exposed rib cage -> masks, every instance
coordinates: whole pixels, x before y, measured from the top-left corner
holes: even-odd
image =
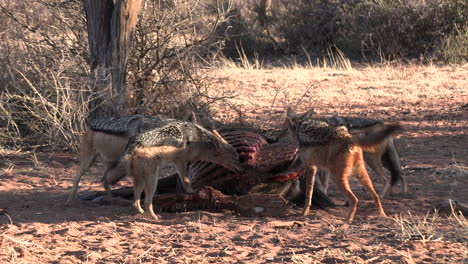
[[[265,179],[277,177],[276,172],[284,171],[293,161],[295,153],[295,146],[289,143],[283,143],[269,144],[263,135],[250,131],[238,129],[223,129],[218,132],[236,149],[239,154],[240,160],[248,169],[238,175],[218,165],[209,162],[201,161],[194,162],[189,165],[189,178],[191,179],[194,189],[198,189],[204,186],[210,186],[221,191],[223,194],[233,194],[240,195],[245,194],[255,185],[265,181]]]

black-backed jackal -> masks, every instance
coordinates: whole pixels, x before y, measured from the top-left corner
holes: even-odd
[[[311,115],[310,111],[300,116],[296,115],[291,109],[288,109],[286,120],[286,124],[292,138],[299,146],[299,156],[306,169],[306,196],[303,214],[308,215],[312,201],[312,195],[317,169],[320,169],[328,171],[333,181],[344,195],[349,204],[350,208],[347,220],[348,224],[353,221],[357,208],[358,200],[350,188],[349,177],[352,175],[356,176],[371,194],[378,208],[380,215],[386,217],[379,195],[376,193],[371,180],[365,166],[364,160],[363,149],[371,148],[385,140],[397,130],[401,126],[397,124],[386,124],[375,128],[364,135],[354,135],[350,134],[346,126],[336,126],[326,119],[316,118],[305,118]]]
[[[384,182],[380,195],[384,198],[387,193],[393,193],[392,187],[401,181],[402,192],[407,193],[407,181],[401,166],[400,158],[393,142],[393,136],[390,135],[380,142],[370,147],[363,148],[364,154],[364,159],[366,163]],[[384,124],[383,122],[375,120],[353,117],[343,117],[333,116],[326,118],[329,123],[335,126],[346,126],[352,135],[365,136]],[[327,180],[322,181],[326,193],[327,184]],[[389,176],[384,170],[384,166],[390,173]]]
[[[393,137],[391,135],[385,139],[372,147],[364,149],[364,159],[367,165],[382,179],[384,183],[380,192],[381,197],[385,197],[386,193],[393,193],[392,187],[400,182],[401,182],[402,191],[406,193],[408,188],[406,178],[403,172],[399,156],[393,141]],[[346,126],[351,134],[364,136],[378,127],[383,125],[383,122],[371,119],[354,117],[330,116],[332,117],[321,117],[321,119],[325,119],[331,124],[335,126]],[[325,194],[327,192],[328,184],[328,174],[325,172],[321,172],[320,175]],[[312,109],[303,114],[297,116],[297,121],[314,117],[314,110]],[[280,136],[285,134],[287,130],[286,126],[283,131],[280,132]],[[389,176],[384,169],[385,168],[390,172]]]
[[[73,186],[67,202],[70,202],[76,198],[79,185],[81,178],[94,163],[97,157],[99,156],[104,165],[106,171],[118,162],[123,153],[128,142],[128,138],[137,135],[142,132],[156,127],[160,127],[170,121],[174,121],[174,119],[164,118],[156,116],[146,115],[134,115],[130,116],[116,117],[98,119],[93,121],[87,131],[81,136],[80,145],[80,169],[78,173],[74,178],[73,182]],[[119,179],[123,178],[126,173],[125,169],[115,173]],[[103,178],[103,183],[106,190],[111,191],[108,183]]]
[[[125,153],[117,164],[111,169],[106,172],[105,178],[114,178],[113,174],[121,168],[127,168],[127,174],[134,178],[134,206],[142,214],[144,211],[141,206],[140,201],[141,195],[144,189],[145,196],[144,206],[149,212],[154,219],[158,219],[153,209],[153,198],[157,187],[158,179],[158,169],[170,163],[174,163],[181,181],[186,192],[193,192],[190,180],[188,177],[187,166],[188,161],[204,160],[218,164],[232,171],[240,171],[241,169],[238,154],[233,146],[223,139],[217,131],[211,132],[200,126],[192,122],[174,121],[162,127],[147,131],[131,138],[126,148]]]

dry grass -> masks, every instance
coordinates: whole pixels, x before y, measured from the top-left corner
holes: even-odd
[[[438,227],[436,222],[440,219],[436,211],[432,213],[428,212],[425,216],[415,216],[410,212],[403,214],[397,215],[394,219],[398,228],[399,232],[398,234],[401,240],[404,242],[411,240],[422,241],[420,242],[426,243],[432,241],[437,241],[443,238],[441,232],[439,232]]]
[[[421,242],[424,244],[434,242],[442,241],[445,243],[460,243],[465,245],[465,254],[468,254],[468,219],[460,213],[456,211],[452,208],[452,212],[450,216],[446,217],[440,216],[437,210],[427,212],[425,215],[415,215],[409,211],[405,213],[401,213],[393,217],[395,224],[395,235],[404,243],[413,243],[416,241]]]
[[[305,109],[315,106],[318,113],[325,113],[320,109],[329,108],[321,102],[333,101],[336,110],[327,114],[348,114],[355,115],[366,115],[366,108],[378,107],[381,112],[407,112],[411,108],[419,109],[418,104],[431,98],[432,104],[436,105],[441,101],[455,99],[460,102],[468,101],[468,80],[462,76],[468,76],[468,64],[463,66],[411,65],[385,63],[378,65],[361,65],[350,67],[334,67],[304,66],[285,67],[280,69],[267,66],[259,69],[246,68],[231,61],[223,67],[208,70],[212,79],[223,83],[220,87],[237,94],[235,98],[228,100],[228,104],[221,106],[224,112],[231,112],[231,115],[218,116],[223,120],[236,119],[241,118],[239,112],[244,113],[244,109],[257,109],[266,102],[269,106],[268,113],[261,113],[253,112],[252,115],[257,115],[256,120],[249,121],[267,124],[271,121],[270,117],[280,118],[285,108],[289,106]],[[416,125],[425,126],[424,122]],[[383,98],[386,103],[381,104]],[[379,102],[378,105],[372,102]],[[451,107],[461,107],[461,105]],[[269,118],[264,119],[264,115]]]
[[[13,164],[8,164],[6,168],[5,168],[0,169],[2,170],[2,174],[6,176],[7,177],[12,177],[14,175],[14,171],[15,167]]]

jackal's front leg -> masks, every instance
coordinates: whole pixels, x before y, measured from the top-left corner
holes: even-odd
[[[183,185],[184,189],[187,193],[194,193],[190,180],[188,176],[187,167],[187,163],[184,161],[176,161],[175,164],[176,167],[178,172],[178,175]]]
[[[133,206],[137,209],[139,213],[143,214],[144,212],[144,211],[141,206],[141,200],[140,202],[142,192],[143,192],[144,187],[144,183],[138,182],[135,179],[134,190],[134,199]]]
[[[310,208],[312,204],[313,188],[314,188],[315,178],[317,170],[317,166],[311,165],[306,168],[305,174],[306,178],[306,193],[305,202],[304,206],[303,213],[304,216],[308,215]]]
[[[153,207],[153,198],[157,188],[157,186],[159,179],[159,170],[157,167],[154,173],[155,175],[152,177],[148,177],[147,180],[145,191],[145,201],[144,205],[148,210],[153,219],[157,220],[159,219],[157,215],[155,213]]]

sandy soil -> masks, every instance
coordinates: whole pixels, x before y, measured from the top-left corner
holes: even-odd
[[[432,210],[450,198],[468,203],[468,159],[468,64],[463,67],[402,66],[365,67],[351,70],[321,69],[285,69],[263,70],[221,69],[209,74],[217,91],[231,91],[239,95],[228,104],[219,104],[219,119],[242,119],[263,126],[278,126],[283,118],[285,106],[293,106],[298,112],[314,106],[321,115],[336,114],[402,122],[406,130],[395,139],[409,183],[409,193],[398,193],[383,201],[385,210],[390,217],[386,219],[379,218],[375,206],[367,193],[354,181],[353,188],[360,199],[356,221],[346,229],[343,225],[347,209],[341,196],[332,186],[330,195],[339,205],[327,210],[314,209],[308,217],[301,217],[299,208],[282,218],[248,218],[235,215],[230,212],[213,212],[197,211],[177,213],[160,213],[161,220],[155,222],[147,215],[140,215],[125,201],[113,200],[106,204],[80,201],[68,206],[64,206],[72,178],[79,168],[76,153],[34,153],[1,150],[0,159],[0,263],[468,263],[468,222],[462,218],[455,218],[445,206],[437,214]],[[103,166],[95,166],[83,179],[80,191],[103,189],[99,182]],[[375,184],[379,189],[382,183],[376,178]],[[132,185],[128,179],[119,185]]]

